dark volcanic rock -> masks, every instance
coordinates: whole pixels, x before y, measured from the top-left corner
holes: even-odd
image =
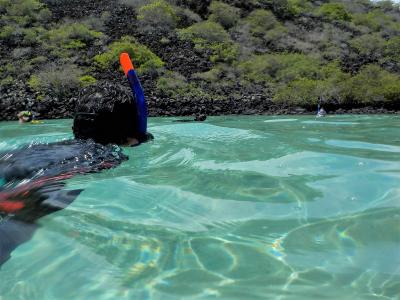
[[[116,6],[116,1],[104,0],[92,0],[88,1],[80,0],[42,0],[48,7],[51,11],[53,20],[57,21],[63,18],[67,17],[73,19],[78,19],[90,16],[90,15],[101,16],[102,13],[112,10],[112,8]]]
[[[204,72],[209,70],[212,66],[207,54],[201,55],[194,50],[194,46],[190,41],[181,41],[175,33],[170,33],[167,35],[159,32],[157,33],[142,35],[138,38],[140,42],[146,45],[166,63],[166,69],[178,72],[188,78],[190,78],[192,74],[199,72]],[[166,37],[169,41],[167,44],[160,43],[161,39]]]
[[[176,4],[186,7],[190,9],[200,15],[200,16],[205,17],[208,13],[208,8],[211,3],[211,0],[176,0]]]
[[[20,81],[16,81],[11,89],[4,88],[0,89],[0,120],[16,120],[18,112],[25,110],[29,110],[34,112],[42,119],[72,118],[75,106],[75,99],[64,100],[59,98],[46,96],[43,100],[37,100],[36,95],[29,90],[24,82]]]
[[[131,7],[123,5],[114,6],[110,8],[110,17],[106,24],[106,31],[105,29],[106,34],[114,39],[118,39],[126,35],[131,35],[133,36],[138,34],[138,26],[136,23],[136,14],[135,10]],[[114,2],[113,0],[109,2]]]

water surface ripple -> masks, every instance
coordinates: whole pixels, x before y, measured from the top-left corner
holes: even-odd
[[[203,123],[175,123],[172,119],[155,118],[150,120],[150,130],[155,136],[154,142],[135,148],[123,149],[131,158],[120,167],[102,173],[76,177],[68,181],[67,189],[85,189],[75,202],[66,209],[41,219],[41,226],[30,241],[20,246],[0,269],[0,300],[109,299],[362,299],[400,299],[400,118],[392,116],[341,116],[319,119],[297,116],[292,118],[255,116],[249,117],[214,117]],[[23,126],[13,122],[0,123],[0,152],[28,143],[52,142],[70,138],[71,120],[63,120]]]

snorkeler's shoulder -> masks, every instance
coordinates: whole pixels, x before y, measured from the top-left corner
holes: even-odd
[[[128,156],[124,154],[121,147],[112,144],[104,145],[97,143],[90,139],[86,140],[77,140],[66,140],[53,143],[46,143],[30,144],[17,149],[0,154],[0,177],[4,178],[8,181],[15,179],[19,179],[30,178],[39,172],[43,175],[50,176],[56,175],[60,173],[75,172],[79,169],[81,173],[96,171],[100,169],[115,167],[124,161],[128,160]]]

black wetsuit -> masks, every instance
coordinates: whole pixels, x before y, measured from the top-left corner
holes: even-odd
[[[36,220],[46,215],[62,209],[72,203],[82,190],[63,190],[65,180],[75,175],[96,172],[115,167],[128,158],[118,146],[112,145],[105,146],[89,141],[72,140],[63,142],[48,144],[39,144],[26,146],[20,149],[0,154],[0,266],[9,259],[12,251],[19,245],[30,239],[37,227]]]

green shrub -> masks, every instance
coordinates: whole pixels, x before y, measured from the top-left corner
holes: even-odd
[[[288,82],[294,80],[298,78],[305,77],[312,79],[316,79],[321,77],[321,72],[320,68],[321,62],[315,58],[299,54],[291,54],[289,55],[282,55],[279,62],[281,65],[281,69],[277,71],[275,77],[278,81],[283,82]]]
[[[28,82],[29,87],[42,95],[50,93],[60,97],[70,96],[74,91],[80,87],[80,83],[79,79],[82,75],[82,71],[78,67],[74,65],[66,64],[68,65],[50,65],[45,69],[31,76]]]
[[[287,103],[292,105],[311,106],[316,106],[319,101],[319,95],[320,85],[321,81],[303,78],[291,82],[287,85],[283,85],[278,88],[274,96],[273,101],[280,103]]]
[[[321,51],[322,57],[326,60],[330,61],[342,58],[342,48],[338,45],[330,44],[328,43],[320,48],[319,50]]]
[[[195,24],[186,29],[180,30],[179,34],[181,39],[189,40],[195,43],[195,47],[198,51],[202,51],[211,50],[211,54],[210,59],[213,63],[220,62],[224,62],[231,63],[236,60],[239,52],[239,48],[231,39],[229,35],[226,31],[220,24],[210,21],[207,21]]]
[[[32,58],[30,61],[31,64],[34,65],[41,64],[47,61],[47,58],[43,56],[39,56]]]
[[[239,28],[242,28],[243,33],[246,39],[252,44],[256,47],[264,47],[270,44],[277,45],[281,39],[285,37],[288,31],[286,27],[282,25],[270,11],[261,9],[257,9],[244,19],[240,23]]]
[[[34,91],[40,91],[42,88],[42,84],[40,78],[36,75],[31,75],[27,83],[30,88]]]
[[[43,4],[38,1],[34,0],[20,0],[18,1],[3,1],[2,7],[4,5],[6,8],[7,14],[11,15],[22,16],[32,16],[37,12],[43,7]]]
[[[137,18],[142,29],[146,31],[151,31],[157,29],[164,29],[170,30],[175,28],[179,19],[177,13],[176,8],[164,0],[154,0],[148,4],[143,6],[139,8]]]
[[[183,27],[185,27],[193,25],[195,23],[201,22],[203,19],[197,14],[191,10],[187,8],[183,8],[181,7],[177,9],[177,14],[180,21],[180,23],[187,25]]]
[[[209,46],[210,47],[208,48],[212,50],[212,54],[210,57],[210,61],[214,63],[223,62],[228,63],[232,63],[236,61],[239,53],[239,47],[237,44],[231,43],[214,43]]]
[[[260,9],[256,9],[258,10],[255,10],[247,16],[244,20],[244,22],[250,26],[250,32],[254,35],[258,36],[262,36],[268,31],[275,28],[276,26],[280,25],[273,13],[267,10]]]
[[[239,63],[238,67],[241,73],[241,76],[246,80],[257,83],[266,83],[272,81],[274,76],[275,76],[276,72],[279,68],[279,63],[274,58],[269,55],[260,55],[258,56],[254,56],[247,60],[243,61]]]
[[[299,78],[285,85],[278,85],[275,93],[273,99],[275,102],[310,107],[315,107],[319,103],[329,103],[336,102],[343,103],[348,92],[346,89],[346,81],[344,80],[337,81],[338,78],[330,78],[322,80],[316,80],[305,78]],[[351,76],[343,76],[348,78]]]
[[[238,96],[236,88],[240,79],[236,68],[228,64],[220,63],[215,66],[210,70],[205,72],[197,73],[193,74],[192,77],[195,81],[198,86],[205,90],[215,99],[226,99],[227,94],[227,90],[230,96],[234,97]]]
[[[107,69],[111,67],[115,68],[120,65],[118,64],[120,53],[126,52],[130,55],[138,72],[143,73],[151,73],[156,72],[164,66],[164,63],[161,59],[145,46],[137,42],[134,38],[130,37],[124,37],[108,46],[109,50],[107,52],[95,56],[94,59],[96,66],[101,69]]]
[[[326,3],[321,6],[317,9],[317,14],[331,21],[351,21],[352,19],[352,15],[348,12],[343,4],[339,3]]]
[[[307,0],[260,0],[258,1],[253,1],[255,5],[260,6],[271,9],[276,16],[282,19],[289,19],[294,17],[301,13],[305,7],[309,4]]]
[[[8,25],[1,27],[0,35],[0,39],[8,41],[12,39],[14,37],[15,29],[13,26]]]
[[[208,71],[200,73],[196,73],[192,75],[192,78],[195,79],[202,80],[210,83],[217,82],[220,78],[222,71],[220,67],[219,66],[215,66],[215,67]]]
[[[254,56],[249,59],[242,62],[238,66],[244,79],[257,83],[277,82],[281,83],[285,83],[305,77],[311,79],[317,79],[322,77],[320,68],[321,62],[311,57],[300,54],[267,54],[265,55],[260,55]]]
[[[37,100],[41,100],[44,99],[45,96],[47,91],[46,92],[45,87],[38,75],[31,75],[27,83],[31,90],[37,93],[36,98]]]
[[[211,4],[210,9],[211,14],[209,18],[209,20],[214,21],[212,22],[217,22],[222,25],[225,29],[228,29],[236,25],[240,17],[240,10],[223,2],[214,0]]]
[[[387,41],[385,47],[384,54],[386,59],[390,61],[392,61],[400,65],[400,37],[396,37]]]
[[[0,65],[0,73],[2,77],[13,76],[18,75],[18,71],[17,67],[15,63],[6,63],[2,65]]]
[[[29,28],[23,29],[23,39],[22,44],[26,46],[32,46],[40,44],[42,36],[47,31],[42,27],[31,27],[33,28]]]
[[[18,47],[13,50],[11,54],[13,59],[17,59],[17,60],[21,59],[25,60],[25,58],[30,56],[32,53],[32,48],[28,47]]]
[[[49,51],[51,55],[55,57],[60,58],[66,59],[74,55],[76,55],[76,51],[84,49],[89,45],[93,44],[103,38],[103,33],[92,30],[86,25],[82,23],[74,23],[72,24],[62,24],[55,28],[43,33],[41,38],[42,42],[44,48]]]
[[[239,64],[239,69],[242,73],[243,80],[268,86],[275,90],[274,97],[274,101],[281,103],[289,103],[295,105],[312,106],[317,104],[320,100],[327,101],[335,100],[342,102],[345,96],[345,90],[344,83],[349,80],[350,75],[341,71],[339,62],[333,62],[325,65],[320,61],[308,56],[299,54],[268,54],[253,57],[249,60]]]
[[[353,23],[357,25],[359,25],[367,27],[371,30],[374,31],[378,31],[391,28],[399,30],[399,24],[393,18],[386,14],[382,11],[378,9],[376,9],[372,11],[364,14],[355,14],[353,19]]]
[[[177,97],[190,96],[201,96],[205,94],[202,90],[192,83],[188,83],[185,77],[178,73],[169,71],[158,79],[156,86],[157,92],[163,96],[175,98]]]
[[[305,78],[302,78],[295,80],[286,85],[279,85],[274,95],[273,99],[275,102],[310,107],[315,107],[320,103],[326,103],[336,102],[343,103],[346,93],[345,86],[345,81],[336,82],[333,80],[328,79],[324,80],[316,80]]]
[[[86,76],[83,76],[79,78],[79,82],[81,87],[85,87],[96,83],[97,82],[96,78],[93,77],[89,75],[84,75]]]
[[[7,24],[15,26],[17,28],[23,28],[28,27],[32,24],[30,24],[30,20],[28,16],[15,16],[5,15],[0,17],[3,24]]]
[[[297,16],[303,13],[312,11],[312,4],[307,0],[288,0],[288,14],[292,16]]]
[[[347,97],[348,101],[352,101],[358,103],[372,105],[381,105],[382,103],[390,101],[400,103],[400,76],[396,74],[386,71],[377,65],[367,65],[355,76],[347,83],[347,90],[348,92]]]
[[[11,86],[14,82],[14,78],[10,75],[0,80],[0,86]],[[1,79],[1,75],[0,77]]]
[[[27,46],[34,45],[38,43],[39,43],[39,37],[36,31],[32,28],[28,28],[23,30],[23,34],[24,36],[23,41],[23,45]]]
[[[61,47],[70,48],[71,43],[78,43],[84,44],[92,42],[97,39],[103,38],[103,33],[92,30],[84,24],[78,23],[74,23],[72,24],[66,24],[62,25],[55,29],[50,30],[46,33],[45,37],[52,46],[56,46]]]
[[[36,16],[36,20],[43,24],[49,21],[52,15],[51,11],[47,8],[42,7],[42,9],[38,12]]]
[[[4,65],[0,66],[0,71],[3,75],[0,74],[0,77],[4,77],[10,75],[16,78],[22,78],[25,80],[31,73],[35,69],[37,69],[42,62],[36,59],[29,59],[32,54],[32,48],[28,47],[22,48],[16,48],[12,51],[11,56],[13,61],[9,63],[5,63]],[[42,58],[46,60],[43,56]]]
[[[5,13],[8,6],[9,4],[10,6],[11,1],[9,0],[0,0],[0,13],[4,14]]]
[[[322,66],[321,66],[319,79],[320,78],[326,80],[332,80],[336,82],[337,83],[339,82],[346,81],[350,78],[349,74],[342,71],[340,66],[340,62],[338,61],[334,61]]]
[[[83,42],[79,40],[72,40],[63,46],[63,48],[68,49],[72,49],[77,50],[86,48],[87,45]]]
[[[177,95],[182,94],[186,91],[189,85],[185,77],[178,73],[172,72],[167,72],[166,74],[159,78],[156,85],[157,91],[161,94],[165,96],[172,97]]]
[[[358,54],[369,58],[373,60],[377,60],[383,56],[384,49],[386,42],[377,32],[373,34],[369,34],[363,35],[357,38],[350,40],[349,44],[356,50]]]
[[[45,5],[39,1],[35,0],[20,0],[16,1],[6,0],[2,0],[0,3],[0,11],[2,14],[1,19],[3,22],[12,23],[25,27],[34,23],[43,23],[47,21],[51,16],[51,12],[47,9]]]
[[[217,43],[221,43],[225,42],[230,41],[230,36],[223,27],[219,24],[215,22],[209,21],[205,21],[203,22],[197,23],[185,29],[180,30],[179,33],[180,37],[185,40],[190,40],[198,44]]]
[[[0,30],[0,40],[3,40],[11,44],[17,45],[30,46],[38,45],[41,41],[42,34],[46,31],[41,27],[20,28],[18,25],[4,25]]]
[[[273,29],[266,31],[262,38],[265,43],[270,44],[274,44],[279,45],[279,42],[285,38],[288,32],[287,28],[284,26],[280,24]]]
[[[341,70],[339,61],[335,61],[325,65],[321,69],[321,75],[322,80],[319,84],[319,96],[321,101],[336,101],[340,103],[343,102],[346,95],[346,83],[350,80],[351,76],[350,74],[346,73]]]

